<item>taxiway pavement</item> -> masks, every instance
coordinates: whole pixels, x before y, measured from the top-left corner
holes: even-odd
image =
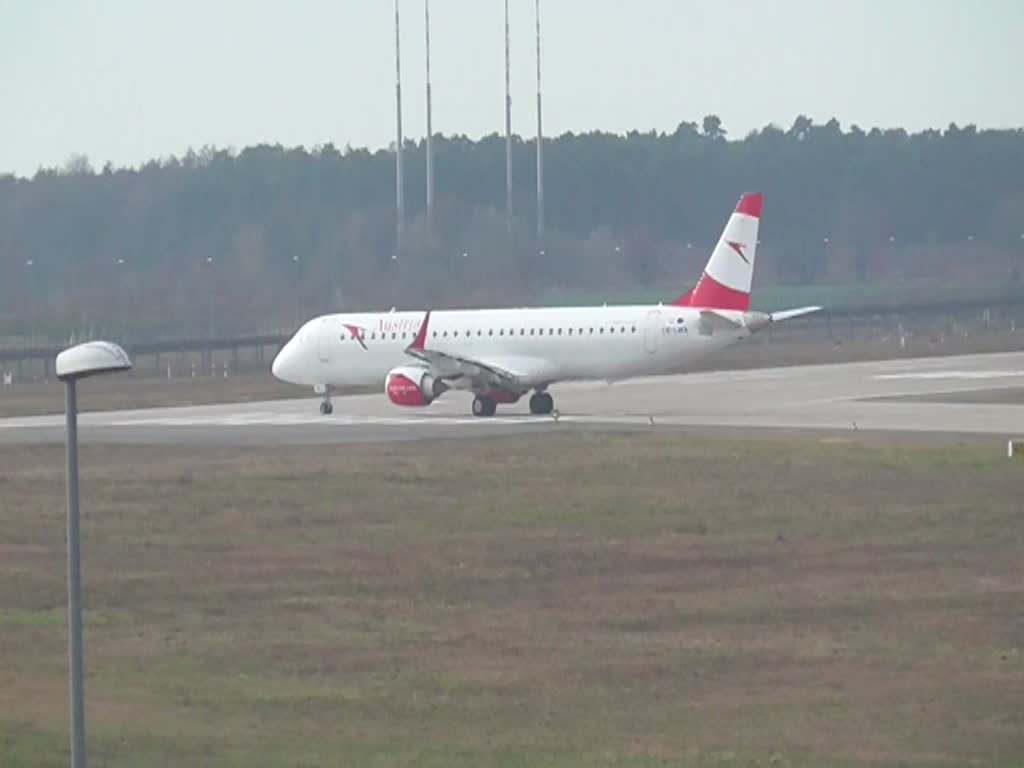
[[[450,392],[426,409],[406,410],[391,405],[383,394],[335,397],[333,416],[320,416],[316,398],[158,409],[88,412],[88,401],[81,403],[80,438],[87,442],[147,444],[208,444],[231,445],[323,444],[447,438],[571,429],[645,429],[703,427],[860,430],[989,434],[1019,438],[1024,436],[1024,405],[893,401],[876,399],[944,392],[958,392],[1024,386],[1024,352],[790,367],[645,378],[616,383],[578,382],[552,387],[558,416],[529,416],[525,402],[499,408],[499,416],[481,419],[469,415],[469,396]],[[63,442],[63,415],[0,419],[0,444]]]

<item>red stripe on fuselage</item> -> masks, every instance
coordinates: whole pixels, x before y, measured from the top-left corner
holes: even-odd
[[[672,305],[700,308],[748,311],[750,304],[750,294],[723,285],[704,273],[694,288],[689,292],[676,300]]]

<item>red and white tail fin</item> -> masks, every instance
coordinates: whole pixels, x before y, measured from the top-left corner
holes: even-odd
[[[704,272],[693,289],[672,303],[677,306],[683,306],[743,311],[749,310],[753,271],[763,199],[761,193],[747,193],[741,197],[706,265]]]

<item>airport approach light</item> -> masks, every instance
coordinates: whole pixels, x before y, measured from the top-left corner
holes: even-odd
[[[79,500],[77,413],[76,383],[80,378],[130,370],[131,362],[124,350],[118,345],[101,340],[81,344],[62,351],[56,358],[56,374],[66,385],[66,443],[68,604],[71,741],[71,768],[86,768],[84,721],[83,653],[81,605]]]

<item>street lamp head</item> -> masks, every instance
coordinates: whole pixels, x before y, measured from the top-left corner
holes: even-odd
[[[80,344],[65,350],[58,354],[56,360],[56,375],[62,381],[74,380],[96,375],[129,370],[132,366],[130,359],[124,350],[116,344],[104,341],[94,341]]]

